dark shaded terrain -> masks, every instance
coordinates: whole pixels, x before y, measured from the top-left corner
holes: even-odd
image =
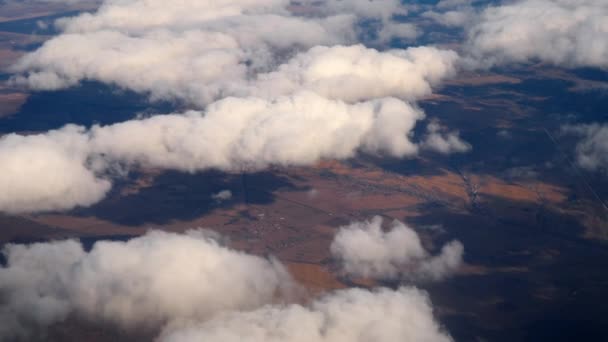
[[[289,181],[279,175],[268,172],[264,172],[249,174],[230,174],[214,171],[208,171],[200,173],[190,174],[175,172],[165,172],[155,178],[152,186],[143,188],[132,194],[125,195],[121,193],[121,185],[116,186],[113,192],[107,199],[92,207],[75,210],[71,215],[87,217],[94,216],[107,221],[129,226],[136,226],[148,224],[166,224],[173,220],[187,221],[210,214],[213,210],[221,206],[228,206],[237,203],[268,205],[274,201],[273,191],[284,188],[293,188]],[[221,203],[212,196],[224,190],[229,190],[232,194],[232,198]]]
[[[94,124],[105,125],[121,122],[137,117],[162,113],[168,113],[179,109],[178,105],[170,103],[152,103],[143,95],[94,82],[86,82],[77,87],[64,90],[48,92],[38,92],[31,94],[17,113],[0,119],[0,134],[14,132],[35,132],[61,128],[68,123],[89,127]]]

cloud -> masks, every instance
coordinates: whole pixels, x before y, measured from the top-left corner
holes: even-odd
[[[296,287],[284,267],[276,261],[249,255],[221,246],[209,231],[191,231],[183,235],[154,231],[126,242],[98,241],[88,253],[78,242],[72,240],[26,245],[7,245],[3,251],[8,264],[0,269],[0,317],[3,323],[0,327],[0,339],[31,338],[35,333],[72,315],[96,322],[109,322],[125,328],[152,327],[176,320],[205,320],[224,311],[250,310],[289,296]]]
[[[466,27],[472,25],[479,15],[479,9],[475,7],[477,0],[440,0],[437,4],[421,14],[421,16],[435,21],[437,24],[448,27]]]
[[[240,21],[259,16],[272,15],[287,17],[296,17],[299,13],[293,10],[294,3],[298,3],[302,11],[314,15],[300,16],[297,20],[312,20],[322,17],[349,16],[359,18],[379,19],[384,23],[388,23],[394,14],[405,14],[405,8],[399,0],[353,0],[349,1],[337,0],[318,1],[306,0],[294,2],[289,0],[230,0],[208,1],[186,0],[179,3],[169,3],[159,0],[129,0],[125,1],[107,0],[96,14],[85,14],[73,19],[62,20],[60,24],[69,32],[95,31],[105,29],[114,29],[133,33],[160,27],[176,30],[192,27],[204,28],[209,27],[216,28],[221,27],[222,32],[229,23],[238,25]],[[272,27],[273,22],[266,23],[258,22],[261,26]],[[307,34],[300,31],[301,36]],[[148,15],[140,16],[141,12]],[[282,32],[275,31],[279,36]]]
[[[213,199],[218,202],[221,202],[229,200],[232,198],[232,192],[229,190],[224,190],[212,195],[212,199]]]
[[[438,256],[431,256],[422,245],[420,239],[415,231],[399,221],[394,221],[387,232],[382,231],[382,218],[376,217],[370,221],[357,222],[340,229],[331,245],[331,252],[334,258],[340,261],[344,272],[349,276],[384,279],[440,280],[458,269],[462,262],[463,250],[462,244],[455,240],[445,245]]]
[[[87,252],[79,242],[73,240],[39,243],[28,245],[8,244],[3,251],[7,264],[0,267],[0,340],[30,340],[44,337],[45,331],[53,325],[69,319],[72,325],[81,322],[107,327],[113,326],[127,332],[147,330],[159,334],[158,341],[309,341],[313,342],[389,340],[442,342],[453,341],[434,318],[432,305],[426,293],[413,287],[404,287],[394,290],[381,288],[373,290],[353,289],[328,292],[306,304],[293,304],[302,293],[280,262],[239,252],[223,246],[218,241],[219,236],[211,231],[197,230],[181,234],[153,231],[126,242],[99,241]]]
[[[0,210],[11,213],[19,213],[35,211],[63,210],[72,208],[77,205],[86,206],[95,203],[104,198],[111,186],[111,182],[101,177],[97,177],[87,161],[88,151],[88,141],[81,128],[74,126],[67,126],[63,129],[40,135],[24,136],[13,134],[0,137],[0,163],[2,170],[0,174]]]
[[[470,51],[474,59],[482,61],[486,65],[518,62],[541,61],[567,67],[589,67],[608,68],[608,42],[605,38],[608,33],[608,2],[601,0],[521,0],[497,6],[489,7],[482,12],[479,19],[469,30],[469,40],[466,49]]]
[[[28,168],[20,149],[44,148],[46,153],[33,153],[37,158],[33,168],[20,172],[0,174],[0,183],[10,187],[10,191],[0,195],[0,211],[12,213],[61,210],[90,205],[102,199],[111,186],[115,165],[128,171],[133,167],[144,166],[191,172],[213,169],[228,171],[252,171],[275,165],[292,166],[312,164],[322,159],[348,159],[361,152],[401,157],[415,156],[420,147],[440,149],[444,153],[465,151],[456,134],[434,135],[435,143],[417,142],[413,135],[415,124],[426,116],[413,102],[429,93],[445,79],[455,74],[459,58],[455,52],[432,47],[413,47],[408,49],[380,51],[358,44],[346,46],[338,44],[357,42],[356,22],[368,18],[380,21],[385,29],[394,23],[391,17],[403,7],[398,0],[304,2],[302,11],[311,13],[299,15],[288,0],[240,0],[167,2],[158,0],[106,0],[96,12],[59,20],[63,33],[51,39],[38,49],[25,55],[13,68],[13,81],[37,89],[57,89],[75,85],[84,80],[94,80],[149,94],[152,99],[175,100],[197,110],[128,121],[108,126],[76,127],[30,136],[11,135],[9,139],[0,139],[0,144],[16,167]],[[50,140],[49,135],[61,135],[80,142],[75,155],[66,139],[46,146],[35,141]],[[11,200],[14,193],[23,193],[19,201]]]
[[[391,23],[383,25],[381,29],[377,33],[377,40],[381,43],[386,43],[390,42],[392,38],[405,40],[410,41],[414,41],[421,33],[417,26],[413,24],[409,23]]]
[[[604,124],[586,124],[567,126],[562,127],[562,132],[580,137],[580,140],[576,147],[576,160],[577,164],[586,169],[591,171],[600,170],[604,170],[608,168],[608,126]]]
[[[337,342],[344,341],[361,342],[365,341],[444,342],[452,341],[451,337],[443,331],[433,317],[432,308],[426,294],[414,288],[401,288],[397,290],[379,289],[372,292],[366,290],[356,289],[337,291],[316,300],[309,306],[292,305],[283,307],[271,306],[248,312],[231,313],[217,317],[202,324],[167,329],[160,337],[158,341],[167,342],[214,341],[231,342],[235,341],[267,342]]]
[[[400,100],[389,98],[353,104],[330,100],[312,93],[305,92],[271,101],[255,98],[227,98],[211,105],[205,113],[192,111],[184,114],[157,115],[146,119],[128,121],[108,126],[95,126],[88,130],[71,126],[44,134],[28,136],[10,135],[0,140],[0,148],[7,172],[0,173],[0,183],[6,186],[0,196],[0,210],[10,212],[54,210],[89,205],[101,199],[111,186],[106,173],[117,163],[127,167],[146,166],[190,172],[212,169],[231,171],[248,171],[262,169],[271,165],[309,165],[321,159],[342,159],[354,156],[357,152],[380,153],[398,157],[416,155],[418,146],[410,140],[412,128],[425,115],[416,108]]]
[[[11,70],[18,74],[13,81],[40,90],[52,90],[73,86],[84,80],[95,80],[150,94],[153,99],[173,99],[203,105],[228,95],[243,95],[237,93],[239,87],[257,73],[264,72],[294,53],[319,45],[332,45],[342,43],[353,43],[357,41],[356,29],[357,21],[363,18],[379,18],[387,28],[382,35],[412,36],[415,29],[411,24],[392,24],[391,17],[401,5],[395,0],[369,1],[326,1],[312,6],[318,8],[318,16],[298,16],[289,10],[290,1],[280,0],[182,1],[178,3],[155,0],[107,1],[93,14],[86,13],[79,16],[60,20],[58,24],[64,32],[22,58]]]
[[[177,99],[203,106],[213,100],[227,96],[256,96],[271,98],[303,90],[309,90],[333,99],[356,101],[388,96],[395,96],[413,99],[430,94],[432,87],[455,74],[458,56],[455,52],[431,47],[422,47],[382,52],[359,45],[349,46],[316,47],[298,54],[273,71],[258,73],[255,78],[250,79],[251,69],[243,64],[247,56],[235,50],[239,45],[230,36],[220,33],[191,32],[177,38],[171,33],[160,33],[152,38],[128,38],[114,32],[101,32],[89,37],[74,35],[65,35],[54,39],[38,50],[22,58],[14,68],[16,72],[29,69],[41,70],[13,79],[19,83],[24,83],[35,89],[56,89],[74,85],[86,78],[119,85],[139,92],[149,93],[153,99]],[[75,58],[73,49],[64,46],[73,46],[88,52]],[[189,52],[187,56],[176,55],[167,49],[166,45],[173,49]],[[120,49],[111,49],[112,45],[125,46]],[[66,60],[77,60],[66,66]]]
[[[372,152],[383,152],[396,156],[413,155],[417,148],[408,138],[408,134],[423,114],[403,101],[388,98],[350,105],[343,102],[328,100],[313,93],[305,92],[271,101],[254,98],[229,98],[213,104],[203,115],[199,112],[190,112],[184,115],[157,116],[143,120],[135,120],[104,127],[93,127],[91,142],[93,150],[108,157],[127,162],[188,171],[194,171],[212,168],[227,170],[247,170],[264,168],[270,165],[309,165],[323,158],[342,159],[354,156],[359,149]]]
[[[260,96],[269,96],[290,93],[298,89],[306,89],[332,99],[338,99],[352,102],[390,96],[414,100],[432,93],[432,88],[451,76],[455,75],[458,56],[455,52],[431,47],[416,47],[403,50],[390,50],[382,52],[359,45],[352,46],[316,47],[304,53],[297,55],[287,63],[278,67],[276,71],[259,75],[251,93]]]
[[[288,0],[235,0],[207,1],[187,0],[176,3],[159,0],[105,0],[96,13],[85,13],[75,17],[60,19],[57,25],[64,31],[20,59],[12,68],[14,82],[39,90],[52,90],[74,86],[85,80],[95,80],[148,94],[154,99],[178,100],[201,108],[216,100],[229,96],[276,96],[287,95],[303,88],[343,100],[352,101],[382,96],[417,96],[430,93],[430,86],[455,73],[456,52],[428,47],[381,52],[358,45],[347,47],[339,44],[356,44],[359,40],[357,33],[359,22],[365,19],[380,20],[379,36],[385,40],[395,37],[416,37],[416,27],[409,23],[397,23],[392,20],[393,15],[406,13],[406,7],[398,0],[302,1],[298,11]],[[362,88],[357,91],[357,85],[350,82],[359,82]]]
[[[469,144],[461,139],[458,131],[448,132],[440,132],[447,129],[441,127],[437,122],[432,122],[427,125],[427,133],[422,144],[422,147],[428,150],[437,152],[442,154],[463,153],[469,152],[473,147]]]

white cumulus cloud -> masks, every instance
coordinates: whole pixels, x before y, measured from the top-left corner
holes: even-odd
[[[410,138],[416,122],[425,116],[421,111],[401,100],[388,98],[353,104],[331,100],[309,92],[305,92],[271,101],[258,98],[228,98],[212,104],[205,112],[192,111],[184,114],[161,115],[105,126],[95,126],[88,130],[71,126],[56,131],[30,136],[10,135],[0,139],[1,160],[5,161],[5,172],[0,173],[0,184],[4,185],[5,192],[0,193],[0,210],[10,212],[43,211],[65,209],[93,204],[103,198],[111,185],[108,175],[112,165],[118,163],[125,167],[145,166],[193,172],[211,169],[230,171],[246,171],[262,169],[271,165],[308,165],[322,159],[342,159],[352,157],[359,152],[377,153],[400,157],[416,155],[419,146]]]
[[[487,65],[516,62],[541,61],[568,67],[591,67],[608,68],[608,42],[605,38],[608,34],[608,2],[601,0],[520,0],[486,8],[469,30],[469,40],[467,48],[475,58]]]
[[[461,139],[458,131],[442,132],[446,129],[436,122],[430,122],[427,127],[427,133],[422,144],[423,148],[443,154],[460,153],[464,153],[470,151],[473,147],[468,143]]]
[[[6,266],[0,266],[0,340],[29,340],[44,337],[47,329],[68,319],[73,325],[84,319],[88,324],[119,328],[127,333],[146,329],[159,334],[158,341],[280,341],[297,342],[380,341],[445,342],[453,340],[434,318],[432,306],[426,293],[413,287],[368,290],[352,289],[328,292],[306,304],[293,304],[303,292],[278,261],[241,253],[217,243],[217,234],[202,229],[181,234],[153,231],[127,242],[99,241],[87,252],[78,241],[70,240],[22,245],[10,244],[3,249]]]
[[[202,105],[235,92],[255,74],[268,70],[289,55],[319,45],[332,45],[342,43],[356,43],[356,21],[363,18],[379,18],[389,31],[396,35],[412,35],[413,27],[402,24],[392,24],[391,17],[402,6],[396,0],[368,1],[327,1],[309,6],[317,8],[319,16],[299,16],[290,11],[290,0],[255,0],[189,1],[171,2],[156,0],[140,0],[120,1],[106,0],[96,12],[58,21],[63,33],[47,42],[41,47],[23,57],[12,69],[18,76],[14,77],[15,82],[37,89],[58,89],[75,85],[84,80],[95,80],[150,94],[153,99],[166,98]]]
[[[341,262],[343,270],[347,275],[358,277],[365,277],[383,279],[439,280],[449,275],[461,266],[464,248],[460,242],[453,241],[445,245],[438,256],[432,256],[425,250],[417,233],[412,229],[401,222],[395,220],[386,233],[382,228],[382,218],[376,217],[370,221],[356,222],[339,230],[332,243],[331,248],[332,255]]]
[[[0,211],[15,213],[69,209],[79,205],[84,206],[93,204],[104,198],[111,186],[111,181],[95,175],[87,161],[88,151],[88,141],[87,136],[83,134],[83,129],[75,126],[68,126],[63,129],[39,135],[24,136],[13,134],[0,137],[0,163],[1,167],[0,178]]]
[[[281,264],[275,261],[245,254],[221,246],[208,231],[194,231],[181,235],[155,231],[126,242],[97,242],[89,253],[79,243],[73,240],[25,245],[7,245],[3,251],[8,264],[0,270],[0,339],[28,338],[54,323],[61,322],[71,314],[82,315],[92,321],[110,322],[126,328],[163,324],[175,320],[203,320],[225,311],[253,309],[272,302],[295,289],[290,276]]]
[[[218,202],[221,202],[229,200],[233,197],[232,192],[229,190],[222,190],[212,195],[212,199],[213,199]]]
[[[431,305],[426,294],[414,288],[401,288],[397,290],[379,289],[372,292],[366,290],[356,289],[337,291],[316,300],[309,306],[293,305],[281,307],[269,306],[254,311],[233,313],[222,315],[204,323],[166,329],[158,340],[164,342],[183,342],[208,341],[235,342],[239,341],[258,342],[334,342],[349,341],[353,342],[376,341],[429,342],[448,342],[453,340],[445,333],[434,319]]]
[[[259,75],[252,91],[255,95],[265,96],[288,93],[298,89],[306,89],[332,99],[339,99],[351,102],[389,96],[399,97],[414,100],[432,93],[432,88],[455,74],[458,56],[454,51],[428,47],[418,47],[401,50],[391,50],[382,52],[359,45],[352,46],[316,47],[304,53],[300,54],[273,72]]]
[[[213,169],[228,171],[249,171],[276,165],[310,165],[322,159],[345,159],[362,152],[402,157],[414,156],[425,142],[417,142],[413,134],[416,123],[426,115],[414,104],[416,100],[428,95],[445,79],[455,74],[459,58],[455,52],[433,47],[413,47],[408,49],[380,51],[360,45],[338,45],[357,42],[356,27],[358,21],[367,18],[378,20],[386,27],[406,24],[393,22],[392,15],[406,10],[398,0],[303,2],[304,9],[296,10],[287,0],[228,0],[214,1],[106,0],[97,11],[61,20],[58,24],[64,31],[22,58],[13,67],[13,81],[37,89],[55,89],[73,86],[84,80],[94,80],[148,94],[154,99],[174,100],[197,110],[128,121],[108,126],[72,127],[30,136],[11,135],[0,139],[0,147],[12,172],[0,173],[0,184],[6,184],[8,191],[0,194],[0,211],[12,213],[61,210],[90,205],[100,201],[111,187],[113,166],[119,165],[128,171],[131,167],[145,166],[191,172]],[[463,152],[457,136],[440,136],[444,153]],[[60,135],[68,138],[48,144],[40,143]],[[37,159],[29,165],[26,154]]]

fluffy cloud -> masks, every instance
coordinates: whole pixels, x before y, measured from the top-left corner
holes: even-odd
[[[417,153],[418,145],[410,139],[414,125],[425,116],[421,111],[405,102],[391,98],[352,104],[327,99],[310,92],[305,92],[271,101],[255,98],[228,98],[210,105],[206,112],[189,112],[185,114],[158,115],[145,119],[129,121],[108,126],[95,126],[88,130],[71,126],[44,134],[28,136],[10,135],[0,139],[1,158],[7,171],[0,173],[0,184],[4,185],[4,190],[0,196],[0,210],[8,212],[41,211],[86,206],[100,200],[109,189],[110,183],[103,176],[116,163],[126,166],[145,166],[193,172],[209,169],[232,171],[245,171],[261,169],[271,165],[308,165],[325,158],[350,158],[360,151],[385,154],[397,157],[410,156]]]
[[[253,79],[249,78],[253,66],[245,67],[246,54],[237,49],[239,44],[228,35],[221,33],[190,32],[177,37],[166,31],[146,39],[127,37],[115,32],[97,32],[92,38],[78,35],[63,35],[47,43],[44,47],[26,56],[15,66],[14,70],[41,69],[26,76],[19,76],[14,80],[37,89],[54,89],[74,85],[84,79],[92,79],[115,84],[140,92],[147,92],[155,99],[178,99],[203,106],[214,99],[230,95],[237,96],[258,96],[269,98],[290,94],[299,90],[309,90],[330,98],[354,101],[387,96],[395,96],[414,99],[431,93],[431,87],[439,84],[443,80],[455,74],[458,56],[455,52],[431,47],[423,47],[381,52],[358,45],[350,46],[316,47],[297,55],[273,71],[259,74]],[[88,51],[67,65],[66,60],[74,59],[74,49]],[[171,42],[170,48],[180,52],[173,53],[166,45],[165,41]],[[124,46],[120,49],[111,49],[112,45]],[[259,59],[272,58],[265,55]]]
[[[477,23],[470,28],[468,47],[475,59],[480,60],[487,65],[512,62],[524,62],[538,60],[562,66],[573,67],[587,66],[591,67],[608,68],[608,42],[605,38],[608,34],[608,2],[601,0],[522,0],[491,7],[483,11]]]
[[[356,42],[356,26],[359,19],[368,17],[381,19],[386,29],[382,35],[412,35],[412,25],[392,24],[390,17],[400,6],[399,1],[328,1],[308,6],[317,9],[322,16],[297,16],[289,10],[290,1],[280,0],[181,1],[176,3],[156,0],[106,1],[97,12],[59,21],[64,33],[50,40],[37,50],[26,55],[11,69],[19,75],[13,81],[40,90],[58,89],[75,85],[84,80],[95,80],[150,94],[154,98],[170,98],[201,105],[231,94],[236,96],[241,85],[248,82],[251,76],[269,69],[286,56],[314,46]]]
[[[82,80],[96,80],[107,83],[114,84],[140,92],[148,92],[152,98],[181,99],[188,101],[208,102],[219,95],[223,86],[227,87],[232,83],[244,78],[247,70],[243,62],[245,58],[237,48],[238,44],[232,37],[219,33],[210,33],[195,31],[184,33],[178,35],[169,31],[150,33],[145,37],[131,37],[115,31],[101,31],[84,35],[76,34],[65,34],[51,40],[38,50],[25,56],[13,67],[13,71],[34,70],[25,76],[15,77],[16,82],[26,84],[31,88],[41,90],[50,90],[64,88],[78,84]]]
[[[296,299],[291,295],[301,293],[283,266],[275,261],[241,253],[220,245],[214,233],[198,230],[181,235],[155,231],[126,242],[97,242],[90,251],[85,251],[80,243],[73,240],[22,245],[9,245],[5,247],[6,266],[0,268],[0,339],[15,340],[43,337],[45,329],[70,317],[87,320],[91,324],[111,324],[127,331],[145,329],[161,332],[158,341],[310,341],[314,342],[387,340],[443,342],[452,341],[435,320],[432,307],[426,293],[415,288],[363,290],[355,289],[330,292],[306,305],[284,303]]]
[[[68,31],[75,32],[94,31],[104,29],[115,29],[134,33],[160,27],[181,30],[188,27],[205,27],[210,23],[209,27],[224,28],[230,23],[238,25],[241,20],[259,15],[273,15],[289,17],[294,17],[294,3],[299,3],[300,12],[314,14],[307,17],[315,17],[350,16],[354,18],[363,18],[378,19],[387,24],[393,15],[406,13],[405,9],[399,0],[332,0],[320,1],[304,0],[300,1],[282,0],[228,0],[208,1],[186,0],[171,4],[158,0],[105,0],[98,13],[82,15],[74,19],[64,20],[59,23]],[[264,23],[259,21],[260,26],[272,27],[273,22]],[[147,15],[141,17],[142,12]],[[274,33],[282,34],[278,30]],[[302,18],[297,20],[306,20]]]
[[[57,21],[62,33],[23,57],[13,68],[13,81],[42,91],[73,86],[84,80],[99,81],[150,95],[152,99],[176,100],[197,110],[87,128],[71,126],[37,135],[11,134],[0,138],[0,164],[9,171],[0,173],[0,210],[13,213],[66,209],[93,204],[110,191],[113,167],[127,168],[145,166],[193,172],[208,169],[248,171],[275,165],[307,165],[325,158],[349,158],[359,152],[387,154],[398,157],[415,155],[421,144],[412,137],[415,124],[425,116],[412,102],[430,93],[432,88],[455,72],[456,53],[429,47],[380,52],[357,44],[361,21],[378,25],[377,40],[417,36],[414,25],[393,22],[392,16],[405,10],[400,0],[304,1],[297,7],[288,0],[221,0],[217,1],[105,0],[97,12]],[[285,303],[298,288],[282,265],[271,259],[248,255],[222,246],[212,233],[196,230],[182,235],[154,231],[126,242],[99,242],[88,252],[75,240],[27,245],[8,245],[4,250],[6,265],[0,268],[0,339],[31,338],[51,325],[74,317],[94,323],[113,324],[125,329],[162,328],[159,340],[174,341],[206,339],[225,341],[239,340],[330,341],[356,340],[451,341],[450,337],[439,327],[426,294],[414,288],[336,291],[303,305]],[[394,267],[414,265],[413,275],[439,279],[458,265],[463,249],[459,243],[449,243],[439,257],[429,257],[415,234],[398,232],[393,235],[418,252],[407,252],[407,259],[388,257]],[[348,232],[341,232],[332,248],[348,240]]]
[[[227,170],[247,170],[264,168],[270,165],[307,165],[324,158],[335,158],[342,159],[354,156],[359,149],[371,152],[383,152],[397,157],[416,154],[416,145],[409,140],[408,135],[418,119],[424,117],[420,111],[399,100],[393,99],[377,100],[350,105],[343,102],[328,100],[313,93],[300,93],[290,97],[282,97],[273,102],[255,98],[229,98],[212,104],[203,116],[200,112],[191,112],[184,115],[155,116],[144,120],[135,120],[104,127],[94,127],[91,131],[91,146],[93,150],[115,160],[187,171],[194,171],[212,168]]]
[[[462,262],[463,250],[462,244],[456,240],[445,245],[438,256],[431,256],[422,245],[420,239],[415,231],[399,221],[394,221],[387,232],[382,231],[382,218],[376,216],[373,220],[365,222],[357,222],[340,229],[331,245],[332,256],[341,261],[344,272],[349,276],[385,279],[393,279],[400,278],[418,280],[439,280],[456,270]]]
[[[2,168],[0,175],[0,211],[14,213],[69,209],[79,205],[85,206],[95,203],[105,197],[111,186],[110,182],[95,175],[87,161],[88,151],[88,140],[82,129],[74,126],[68,126],[61,130],[40,135],[24,136],[13,134],[0,137],[0,164]]]
[[[608,166],[608,126],[601,124],[588,124],[586,125],[566,126],[561,130],[567,134],[571,134],[579,136],[581,139],[576,147],[576,162],[582,167],[589,170],[605,170]]]
[[[112,166],[147,166],[191,172],[212,169],[231,171],[248,171],[275,165],[309,165],[321,159],[350,158],[360,152],[384,154],[396,157],[414,156],[420,147],[440,146],[443,153],[465,152],[456,135],[434,135],[434,143],[417,143],[413,137],[413,128],[425,115],[412,102],[428,94],[446,78],[455,74],[459,56],[453,51],[427,47],[380,51],[360,45],[317,46],[357,41],[355,23],[364,18],[379,20],[385,29],[394,24],[391,16],[402,8],[400,1],[327,1],[301,4],[298,10],[284,0],[161,1],[157,0],[106,0],[97,12],[59,21],[64,32],[22,58],[12,69],[18,73],[13,80],[36,89],[55,89],[72,86],[83,80],[96,80],[148,94],[154,99],[178,100],[200,110],[129,121],[105,127],[67,128],[45,134],[23,137],[15,135],[0,140],[0,145],[15,168],[28,168],[23,151],[44,148],[47,152],[29,154],[37,157],[33,168],[24,171],[0,174],[0,183],[8,186],[10,191],[0,194],[0,210],[11,213],[68,209],[95,203],[109,190]],[[47,145],[37,142],[52,139],[49,135],[62,135],[79,142],[77,154],[66,140]],[[13,201],[15,193],[22,193],[20,201]],[[299,10],[308,15],[295,15]]]
[[[446,130],[436,122],[430,122],[427,127],[427,134],[422,144],[423,148],[443,154],[460,153],[464,153],[471,150],[471,145],[460,138],[459,132],[455,131],[449,132],[441,132]]]
[[[215,201],[220,202],[226,201],[231,199],[233,195],[231,191],[229,190],[222,190],[217,193],[213,194],[212,197]]]
[[[0,269],[0,339],[23,338],[32,337],[32,333],[65,319],[71,314],[83,315],[92,321],[110,322],[126,328],[154,326],[176,320],[204,320],[225,311],[254,309],[287,295],[295,288],[288,273],[278,262],[244,254],[221,246],[208,231],[194,231],[181,235],[156,231],[127,242],[98,242],[89,253],[77,242],[72,240],[28,245],[8,245],[4,250],[8,265]]]
[[[350,341],[354,342],[373,341],[434,342],[447,342],[453,340],[439,326],[433,317],[432,308],[426,295],[415,288],[401,288],[397,290],[380,289],[373,292],[357,289],[338,291],[313,302],[309,307],[294,305],[283,307],[272,306],[249,312],[230,313],[198,325],[167,329],[161,336],[159,341],[168,342],[219,341],[226,342],[247,341],[258,342],[333,342]]]
[[[432,20],[441,25],[449,27],[465,27],[472,24],[477,17],[479,11],[475,6],[476,0],[441,0],[434,6],[431,9],[421,13],[421,16]]]
[[[432,47],[419,47],[402,50],[391,50],[382,52],[359,45],[352,46],[316,47],[307,52],[300,54],[273,72],[259,75],[251,93],[260,96],[266,96],[289,93],[299,89],[306,89],[332,99],[339,99],[351,102],[389,96],[399,97],[413,100],[431,94],[433,86],[437,86],[440,82],[456,73],[457,54],[450,50],[443,50]]]

